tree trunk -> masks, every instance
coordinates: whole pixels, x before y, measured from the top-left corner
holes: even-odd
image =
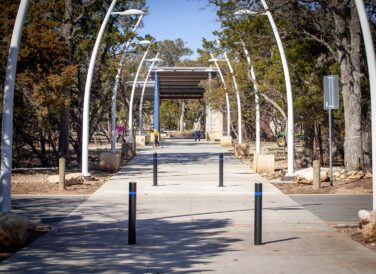
[[[356,170],[361,168],[362,150],[361,127],[361,101],[360,82],[361,78],[360,65],[360,43],[361,39],[360,32],[360,24],[355,5],[356,4],[352,3],[351,12],[351,17],[347,11],[347,5],[342,3],[342,5],[338,6],[333,11],[336,35],[336,42],[338,57],[340,65],[342,89],[344,107],[345,125],[344,160],[346,170]],[[350,38],[348,34],[348,28],[350,28]]]
[[[63,108],[60,112],[60,125],[59,148],[59,154],[66,159],[66,163],[70,162],[69,161],[69,143],[70,121],[70,111],[69,107],[70,91],[70,86],[66,86],[63,90],[63,96],[66,101]],[[73,56],[72,42],[73,24],[73,9],[72,0],[65,0],[65,16],[63,25],[62,30],[62,34],[71,52],[70,56]]]

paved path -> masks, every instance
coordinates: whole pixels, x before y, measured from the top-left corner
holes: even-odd
[[[62,196],[52,195],[46,196],[24,195],[16,195],[12,197],[12,211],[16,213],[25,214],[29,219],[31,223],[42,223],[50,225],[54,225],[58,223],[66,217],[78,206],[88,198],[88,196]]]
[[[308,210],[317,216],[321,219],[330,224],[336,224],[357,223],[358,219],[357,215],[359,210],[362,209],[372,210],[372,195],[328,195],[322,194],[302,195],[296,194],[298,195],[289,195],[289,197]]]
[[[151,167],[152,149],[145,149],[133,160],[81,205],[55,229],[0,265],[0,272],[13,273],[210,273],[375,273],[376,265],[375,253],[335,231],[318,218],[268,183],[264,184],[263,246],[253,246],[253,184],[264,180],[230,155],[225,155],[225,187],[218,189],[218,153],[227,151],[217,145],[180,140],[166,142],[164,149],[158,149],[159,156],[160,186],[153,188]],[[127,215],[128,185],[129,181],[136,181],[138,189],[138,245],[127,246]]]

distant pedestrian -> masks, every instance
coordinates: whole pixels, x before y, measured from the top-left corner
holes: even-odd
[[[194,133],[195,137],[195,141],[198,141],[196,140],[200,141],[200,137],[201,125],[198,119],[196,119],[193,125]]]
[[[120,138],[122,142],[126,142],[125,137],[124,139],[125,130],[125,126],[123,121],[121,119],[117,124],[116,129],[117,137],[116,142],[118,142]]]
[[[154,127],[153,133],[154,139],[154,143],[153,147],[157,147],[155,148],[159,147],[160,143],[159,142],[159,133],[157,129],[155,128]]]

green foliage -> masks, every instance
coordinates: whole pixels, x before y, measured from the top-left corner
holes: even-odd
[[[14,116],[14,142],[16,147],[23,148],[26,144],[40,159],[42,164],[55,164],[50,161],[45,161],[46,157],[58,157],[57,148],[59,142],[60,128],[65,119],[61,115],[62,110],[68,108],[70,112],[70,134],[69,138],[79,157],[81,142],[82,109],[84,93],[84,88],[89,60],[99,29],[109,5],[109,1],[101,0],[87,1],[75,0],[69,1],[61,0],[53,1],[37,0],[30,3],[23,32],[16,77]],[[113,81],[116,74],[117,62],[116,56],[120,53],[125,41],[130,37],[123,34],[128,32],[138,19],[134,16],[123,17],[114,15],[110,20],[105,34],[97,60],[91,92],[91,121],[90,128],[92,133],[96,130],[97,126],[104,121],[108,121],[110,111]],[[4,82],[5,70],[11,34],[19,5],[19,1],[4,0],[0,6],[0,34],[3,38],[0,42],[0,82]],[[116,3],[116,10],[125,10],[131,8],[145,9],[145,0],[135,0],[129,1],[121,0]],[[51,147],[52,153],[47,155],[45,148],[46,143]],[[16,153],[16,157],[21,157]]]

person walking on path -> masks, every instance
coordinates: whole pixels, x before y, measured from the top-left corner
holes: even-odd
[[[121,139],[122,142],[126,142],[126,141],[124,137],[125,131],[125,125],[123,121],[121,119],[117,124],[116,128],[116,132],[118,136],[117,137],[116,142],[118,142],[121,137]]]
[[[196,140],[200,141],[200,137],[201,125],[198,119],[196,119],[193,125],[194,133],[195,137],[195,141],[198,141]]]
[[[154,143],[153,147],[157,148],[157,146],[158,148],[160,144],[159,141],[159,133],[157,129],[155,127],[153,131],[154,139]]]

